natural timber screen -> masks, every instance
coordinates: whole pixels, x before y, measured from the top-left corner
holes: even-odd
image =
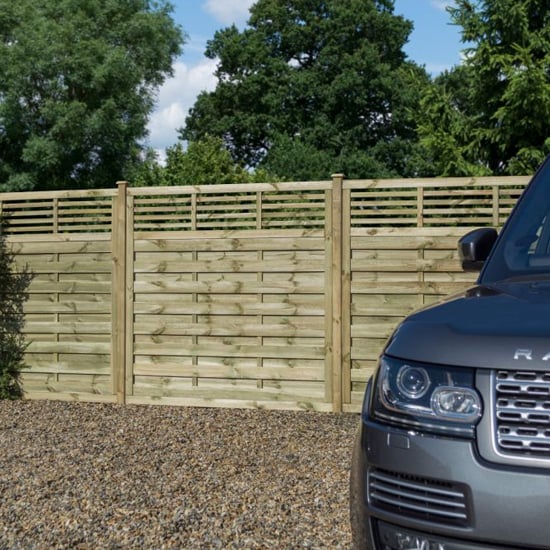
[[[132,188],[123,182],[109,190],[0,194],[0,211],[9,219],[10,243],[21,265],[27,264],[35,274],[26,306],[27,364],[22,379],[27,398],[117,402],[356,411],[360,408],[362,393],[386,339],[404,315],[443,296],[466,288],[476,277],[460,272],[455,241],[471,227],[501,226],[529,178],[484,178],[405,180],[346,180],[338,175],[324,182]]]

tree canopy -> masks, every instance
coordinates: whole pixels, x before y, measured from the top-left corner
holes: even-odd
[[[167,148],[165,162],[162,166],[158,163],[154,152],[150,150],[149,155],[130,175],[130,181],[133,186],[195,185],[216,184],[229,184],[266,181],[270,179],[264,170],[246,170],[235,162],[219,137],[206,136],[200,141],[189,143],[187,149],[179,142],[172,146]]]
[[[249,167],[265,166],[269,171],[285,179],[309,179],[327,176],[327,171],[343,171],[350,177],[414,175],[422,163],[417,146],[415,115],[423,89],[429,80],[424,70],[406,59],[403,48],[412,29],[412,23],[393,13],[393,0],[260,0],[251,7],[248,25],[242,32],[233,26],[219,31],[207,45],[206,56],[218,60],[216,90],[200,94],[180,133],[182,140],[199,141],[207,134],[222,138],[235,161]]]
[[[456,0],[455,7],[449,8],[452,21],[462,27],[462,37],[467,47],[463,64],[437,78],[432,88],[425,95],[418,123],[419,133],[438,174],[448,176],[484,174],[530,174],[550,151],[548,124],[550,113],[550,4],[545,0]]]
[[[177,144],[168,149],[167,166],[161,166],[142,146],[157,89],[172,72],[172,64],[184,44],[184,33],[171,18],[172,7],[167,0],[0,0],[0,191],[108,186],[118,179],[129,179],[144,185],[267,179],[300,180],[327,178],[332,172],[343,172],[349,177],[393,177],[522,174],[532,172],[550,150],[547,122],[550,111],[550,4],[543,0],[458,0],[448,9],[453,23],[461,28],[466,49],[463,63],[433,79],[405,56],[404,49],[413,24],[394,12],[394,0],[258,0],[251,8],[248,24],[242,31],[233,26],[219,30],[207,44],[206,56],[217,60],[215,91],[200,93],[179,135],[190,147]]]
[[[184,40],[183,33],[170,16],[173,7],[164,0],[47,0],[0,0],[0,187],[3,191],[76,187],[104,187],[121,178],[126,167],[136,160],[140,151],[139,141],[145,137],[148,117],[154,106],[154,94],[166,77],[172,74],[172,61],[180,53]]]

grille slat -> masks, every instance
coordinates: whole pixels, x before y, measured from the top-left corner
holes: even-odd
[[[400,502],[418,500],[419,497],[417,492],[413,491],[405,491],[401,489],[391,489],[381,484],[374,482],[371,486],[372,491],[378,492],[378,494],[387,494],[389,499],[396,497],[400,499]],[[422,495],[422,500],[425,506],[431,505],[435,505],[434,509],[436,514],[439,506],[446,508],[450,506],[448,501],[427,496],[428,495]],[[463,509],[466,507],[462,502],[457,505],[455,505],[457,509]],[[422,508],[415,507],[415,509],[420,509]]]
[[[468,516],[465,493],[457,487],[448,483],[379,470],[370,470],[369,475],[369,493],[371,501],[374,505],[391,512],[426,520],[455,525],[466,525],[468,521]]]
[[[550,451],[550,372],[522,371],[497,371],[494,382],[496,411],[495,411],[497,444],[500,450],[509,453],[527,456],[540,456]]]

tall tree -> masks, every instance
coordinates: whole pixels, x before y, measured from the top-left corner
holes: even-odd
[[[248,27],[241,32],[235,26],[219,31],[208,44],[206,56],[218,60],[216,89],[199,96],[180,134],[183,139],[199,140],[206,134],[221,137],[237,162],[253,167],[263,164],[283,178],[316,178],[321,167],[330,166],[333,171],[344,171],[350,176],[404,175],[407,170],[414,171],[412,159],[417,159],[413,145],[416,139],[414,116],[421,92],[428,80],[425,70],[406,60],[403,48],[412,29],[412,23],[393,13],[393,0],[259,0],[251,9]]]
[[[154,94],[166,77],[172,74],[172,62],[181,50],[184,35],[171,17],[172,6],[163,0],[26,0],[0,0],[0,190],[105,186],[122,177],[126,166],[138,157],[139,141],[145,136],[148,117],[154,105]]]
[[[467,46],[463,64],[438,78],[433,89],[424,98],[419,130],[422,140],[441,175],[492,174],[524,174],[533,171],[550,150],[550,134],[547,122],[550,116],[550,4],[545,0],[456,0],[455,7],[448,8],[453,22],[462,27],[462,37]]]

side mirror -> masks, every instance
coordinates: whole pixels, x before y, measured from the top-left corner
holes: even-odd
[[[493,228],[481,228],[472,231],[463,236],[458,243],[458,249],[463,271],[480,271],[485,261],[488,257],[495,242],[498,236],[497,231]]]

